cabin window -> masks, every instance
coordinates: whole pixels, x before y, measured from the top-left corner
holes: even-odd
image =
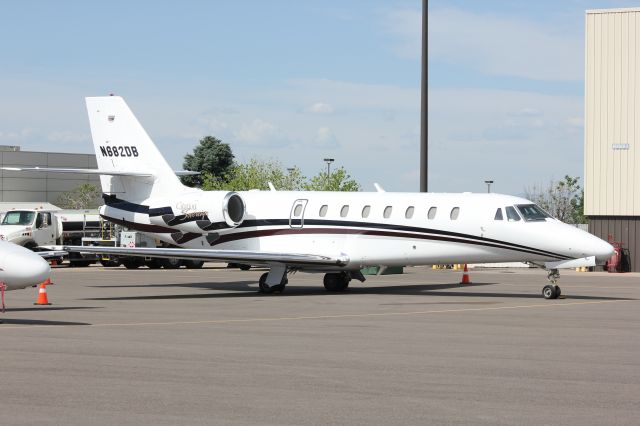
[[[502,208],[498,208],[495,214],[494,219],[495,220],[503,220]]]
[[[450,215],[450,219],[453,220],[457,220],[459,215],[459,207],[455,207],[451,210]]]
[[[364,218],[368,218],[368,215],[369,217],[371,207],[368,205],[366,205],[362,210],[362,217]]]
[[[299,217],[301,215],[302,211],[302,204],[297,204],[294,210],[294,216]]]
[[[392,206],[387,206],[384,210],[383,214],[384,218],[390,218],[392,211]]]
[[[414,212],[414,208],[415,207],[411,206],[407,208],[405,214],[405,218],[410,219],[413,217]]]
[[[325,217],[327,213],[328,207],[327,205],[322,205],[319,211],[319,216],[321,217]]]
[[[428,219],[432,220],[435,218],[437,210],[437,207],[431,207],[428,211]]]
[[[340,216],[342,217],[346,217],[348,213],[349,209],[349,205],[344,205],[341,210],[340,212]]]
[[[520,221],[521,219],[514,207],[510,206],[508,206],[505,208],[508,221]]]

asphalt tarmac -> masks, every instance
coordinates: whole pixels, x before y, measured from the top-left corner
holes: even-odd
[[[55,285],[47,288],[50,306],[34,306],[36,288],[6,293],[7,311],[0,326],[0,424],[111,424],[262,424],[275,425],[504,424],[535,425],[637,424],[640,417],[640,274],[565,273],[560,281],[564,298],[547,301],[539,295],[547,277],[542,270],[471,270],[471,285],[460,286],[461,272],[408,267],[403,275],[372,277],[364,284],[354,281],[346,294],[328,294],[321,285],[322,275],[294,274],[282,295],[258,295],[257,280],[262,271],[229,270],[213,264],[201,270],[127,270],[123,268],[55,268],[52,275]]]

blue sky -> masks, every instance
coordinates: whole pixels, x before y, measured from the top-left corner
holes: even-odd
[[[323,158],[331,156],[369,190],[375,181],[392,191],[418,190],[421,1],[137,1],[133,2],[37,1],[3,2],[0,27],[0,144],[19,145],[25,150],[92,152],[83,97],[112,93],[122,95],[175,169],[203,136],[214,135],[230,144],[238,160],[277,159],[286,167],[297,165],[309,176],[324,168]],[[512,1],[430,0],[430,122],[430,190],[439,192],[484,191],[483,179],[493,178],[495,191],[514,194],[568,174],[582,177],[584,10],[598,8],[634,7],[633,1]]]

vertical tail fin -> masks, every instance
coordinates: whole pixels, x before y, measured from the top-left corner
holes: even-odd
[[[86,102],[96,157],[99,170],[108,171],[150,173],[152,177],[128,176],[101,176],[102,192],[108,194],[117,194],[119,198],[134,202],[139,202],[151,197],[166,197],[185,189],[158,149],[122,98],[117,96],[108,96],[104,97],[87,97]]]

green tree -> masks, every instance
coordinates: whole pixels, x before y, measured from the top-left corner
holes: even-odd
[[[80,185],[72,190],[61,194],[57,199],[56,204],[62,208],[73,209],[93,209],[97,208],[102,204],[101,199],[101,190],[94,185],[87,183]]]
[[[311,178],[304,186],[305,189],[311,191],[359,191],[361,187],[358,182],[351,178],[344,168],[345,167],[341,167],[328,174],[327,172],[323,171]]]
[[[305,180],[300,171],[297,167],[283,171],[282,165],[276,161],[261,161],[256,159],[252,159],[247,163],[234,165],[223,180],[217,179],[209,173],[204,176],[202,188],[206,190],[233,190],[237,191],[254,189],[269,190],[268,182],[271,182],[277,190],[299,190],[303,188]]]
[[[195,147],[193,154],[188,154],[184,156],[183,168],[187,170],[200,172],[202,175],[182,176],[181,179],[185,185],[193,187],[201,187],[207,175],[209,180],[225,181],[226,177],[233,165],[234,161],[234,156],[229,145],[212,136],[206,136],[199,141],[199,145]]]
[[[548,187],[544,188],[535,186],[531,189],[525,189],[526,197],[537,204],[554,217],[566,223],[574,224],[579,223],[586,223],[586,219],[584,216],[584,192],[578,183],[580,178],[566,175],[563,180],[557,181],[551,181]]]

